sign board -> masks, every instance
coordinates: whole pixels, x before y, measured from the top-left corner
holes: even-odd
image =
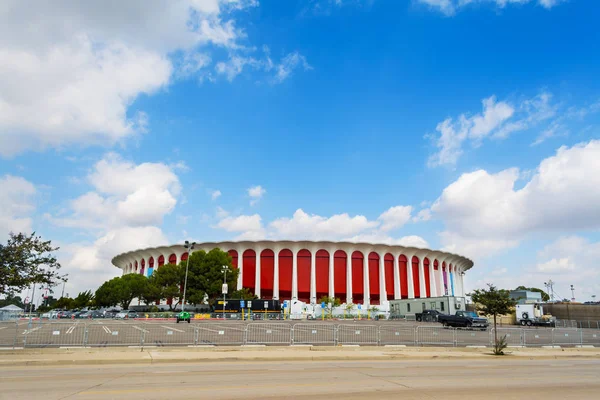
[[[269,304],[268,301],[264,301],[264,308],[267,309],[268,309]]]
[[[110,333],[114,336],[118,336],[119,331],[118,333],[118,331],[113,331]]]
[[[362,309],[362,305],[360,304],[357,305],[358,310],[361,310]]]
[[[167,335],[173,335],[173,331],[167,331]]]
[[[321,304],[321,308],[324,309],[326,308],[326,303],[323,301]]]
[[[222,285],[222,294],[227,294],[228,292],[228,284],[226,283]]]
[[[60,335],[60,331],[53,331],[53,335]]]
[[[244,308],[245,306],[245,302],[244,300],[240,300],[240,308]]]
[[[252,307],[252,302],[250,301],[248,301],[248,303],[247,307],[250,308]]]

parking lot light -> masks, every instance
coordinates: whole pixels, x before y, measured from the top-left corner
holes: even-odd
[[[181,312],[183,312],[185,308],[185,301],[187,282],[189,264],[190,256],[191,258],[191,253],[195,246],[196,242],[194,242],[190,244],[189,241],[185,241],[184,248],[188,249],[188,254],[186,266],[186,270],[184,283],[184,287],[183,298],[181,308]]]

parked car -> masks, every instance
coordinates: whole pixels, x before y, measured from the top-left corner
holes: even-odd
[[[139,316],[137,313],[137,312],[130,310],[124,310],[126,311],[122,311],[117,314],[116,313],[115,319],[131,319],[138,318]]]
[[[488,326],[488,319],[479,317],[475,312],[461,311],[457,311],[454,316],[450,315],[438,315],[438,322],[442,323],[446,327],[457,327],[476,328],[486,330]]]
[[[189,323],[191,322],[191,318],[190,313],[183,311],[178,314],[177,313],[176,322],[179,323],[180,321]]]
[[[104,318],[104,314],[101,312],[96,310],[92,310],[83,313],[78,316],[77,318],[86,319],[93,319]]]
[[[437,322],[440,315],[445,315],[440,312],[436,310],[425,310],[421,313],[416,313],[415,315],[416,321],[421,322],[419,321],[430,322]]]

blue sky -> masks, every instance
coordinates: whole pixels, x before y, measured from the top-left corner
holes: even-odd
[[[261,0],[183,0],[97,4],[61,1],[32,10],[11,0],[0,13],[0,179],[0,233],[35,230],[60,245],[60,260],[71,277],[67,291],[90,290],[119,272],[109,263],[112,256],[131,249],[191,239],[202,241],[249,238],[364,240],[445,249],[471,258],[477,263],[466,279],[468,290],[490,282],[509,288],[522,284],[540,287],[551,277],[560,296],[569,297],[568,285],[575,284],[578,301],[600,292],[600,274],[595,264],[600,254],[600,142],[598,124],[600,120],[600,35],[596,27],[600,3],[580,0],[475,0],[470,2],[449,0]]]

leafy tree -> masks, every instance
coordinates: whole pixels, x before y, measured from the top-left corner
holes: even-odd
[[[327,306],[327,310],[328,308],[330,318],[332,318],[332,316],[333,308],[338,307],[342,304],[340,299],[336,297],[323,296],[319,299],[319,303],[323,303],[324,302]]]
[[[116,277],[102,284],[95,292],[95,304],[100,307],[109,307],[119,305],[124,309],[127,309],[134,298],[141,298],[147,283],[147,278],[139,274],[127,274],[120,277]]]
[[[88,291],[80,292],[77,297],[73,300],[73,308],[79,309],[84,308],[90,306],[94,298],[94,294],[89,289]]]
[[[157,283],[154,274],[149,277],[144,288],[141,298],[145,305],[151,305],[157,301],[161,300],[162,294],[162,289]]]
[[[182,294],[181,288],[183,284],[183,276],[185,272],[185,268],[183,271],[181,265],[167,264],[155,270],[151,278],[152,280],[152,284],[159,288],[161,300],[177,298],[181,298]],[[169,306],[171,311],[179,302],[173,304],[172,302]]]
[[[546,302],[550,300],[550,296],[544,290],[537,288],[531,287],[519,286],[514,290],[525,290],[533,292],[541,293],[542,301]]]
[[[53,308],[58,309],[70,310],[75,308],[74,303],[74,299],[73,299],[66,297],[61,297],[55,303]]]
[[[223,273],[222,270],[224,266],[228,268],[226,277],[229,288],[234,288],[237,282],[239,270],[232,267],[232,258],[228,253],[216,248],[208,252],[202,250],[192,253],[189,259],[189,266],[186,297],[190,304],[201,304],[206,294],[210,305],[214,304],[215,300],[222,296]],[[185,274],[185,261],[180,264]]]
[[[232,299],[249,300],[257,300],[259,296],[257,296],[248,289],[246,288],[242,288],[242,289],[234,291],[229,297]]]
[[[61,267],[57,260],[52,253],[59,249],[52,246],[50,241],[44,241],[33,233],[29,236],[22,233],[16,234],[11,233],[6,245],[0,243],[0,295],[4,295],[13,294],[20,291],[33,284],[43,284],[51,286],[55,285],[59,281],[66,281],[66,275],[60,275],[58,271]]]
[[[488,284],[488,289],[478,289],[473,291],[470,295],[478,310],[481,311],[487,315],[493,315],[494,319],[494,328],[495,338],[494,355],[502,355],[504,354],[502,350],[506,347],[506,341],[504,336],[499,342],[497,334],[497,316],[510,313],[516,304],[516,301],[510,298],[509,291],[498,289],[492,284]]]

